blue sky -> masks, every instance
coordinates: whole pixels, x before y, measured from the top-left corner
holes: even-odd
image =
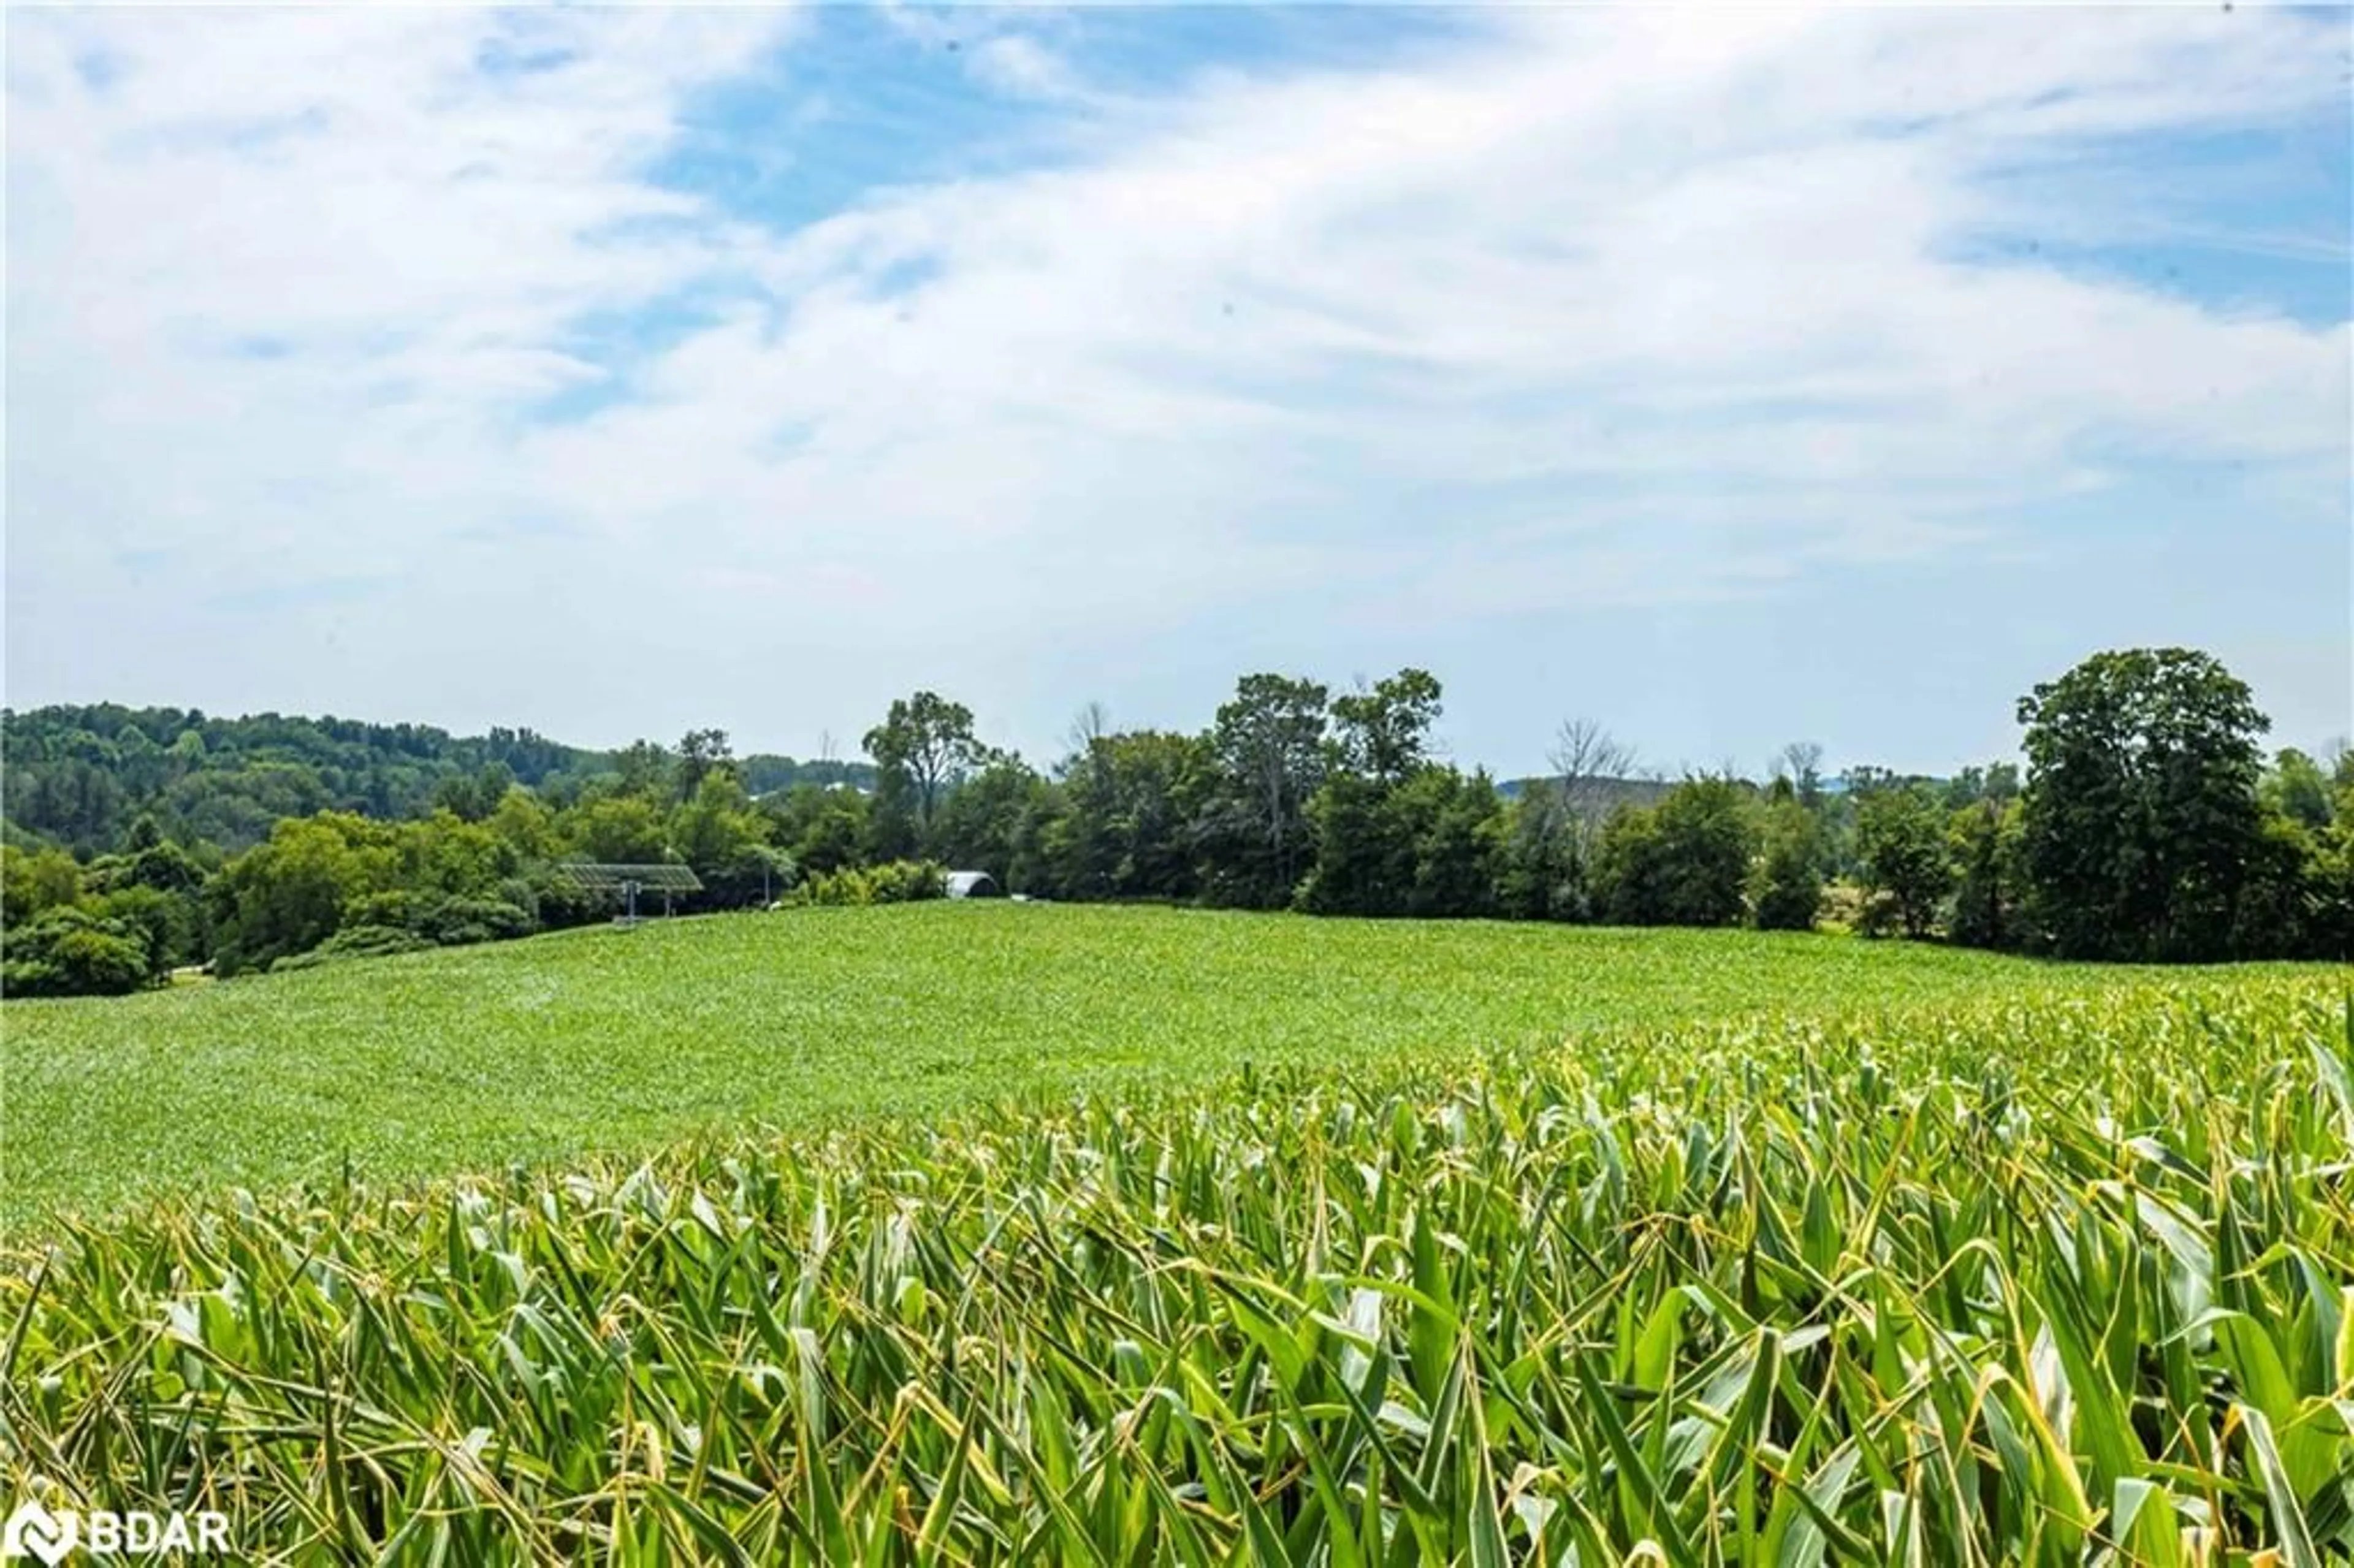
[[[1046,761],[1084,702],[1129,725],[1198,726],[1246,669],[1305,672],[1338,686],[1416,662],[1446,682],[1447,747],[1506,773],[1534,769],[1564,717],[1597,718],[1659,768],[1762,765],[1785,740],[1814,738],[1833,759],[1939,770],[2011,750],[2015,697],[2098,647],[2178,642],[2212,649],[2253,683],[2281,742],[2314,746],[2352,729],[2349,118],[2354,26],[2346,12],[2179,9],[916,8],[16,12],[8,21],[6,701],[115,700],[532,727],[587,745],[720,725],[746,749],[846,749],[896,694],[930,685],[971,705],[988,737]]]

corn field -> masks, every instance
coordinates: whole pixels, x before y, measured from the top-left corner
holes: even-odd
[[[1443,1070],[1398,1065],[1352,1075],[1288,1066],[1126,1101],[1097,1097],[762,1147],[699,1145],[643,1166],[285,1202],[182,1203],[19,1242],[0,1281],[0,1459],[7,1489],[73,1505],[223,1510],[243,1552],[265,1562],[1264,1564],[2315,1564],[2354,1558],[2354,1002],[2327,976],[2151,983],[2101,999],[2052,994],[1866,1021],[1620,1032]]]

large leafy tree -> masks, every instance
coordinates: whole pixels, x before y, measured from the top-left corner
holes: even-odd
[[[669,813],[667,840],[672,853],[700,873],[723,873],[738,863],[756,861],[751,853],[769,840],[769,822],[754,810],[738,780],[728,771],[707,771],[699,779],[695,792]]]
[[[0,922],[14,924],[28,920],[49,907],[75,905],[80,898],[80,871],[72,856],[58,849],[27,850],[14,845],[0,845]]]
[[[773,820],[772,835],[784,846],[801,872],[811,876],[830,874],[857,863],[871,835],[871,800],[847,785],[827,786],[806,782],[794,785],[782,800],[763,800],[762,810]]]
[[[1802,802],[1801,787],[1787,775],[1776,779],[1761,821],[1762,850],[1752,874],[1751,900],[1753,922],[1761,929],[1808,930],[1813,927],[1819,909],[1823,887],[1820,833],[1816,818]]]
[[[596,797],[569,812],[563,825],[569,850],[581,858],[598,863],[648,863],[667,860],[669,848],[668,825],[663,809],[652,799],[641,793],[623,793]]]
[[[1304,911],[1320,914],[1381,915],[1401,911],[1414,874],[1414,852],[1409,823],[1388,809],[1393,789],[1352,770],[1334,770],[1308,801],[1307,811],[1317,852],[1312,866],[1297,891],[1296,903]]]
[[[1487,773],[1464,774],[1449,765],[1426,765],[1393,790],[1384,804],[1396,841],[1409,847],[1410,872],[1400,913],[1428,917],[1488,916],[1498,912],[1497,890],[1506,823],[1501,800]]]
[[[991,754],[940,807],[933,840],[938,858],[954,869],[987,871],[1006,889],[1031,893],[1044,885],[1045,863],[1043,846],[1046,826],[1054,814],[1055,792],[1052,784],[1013,753]]]
[[[2016,945],[2020,895],[2019,843],[2021,810],[2015,798],[2004,804],[1990,796],[1955,812],[1949,821],[1948,838],[1956,879],[1948,929],[1949,939],[1962,945],[1995,948]]]
[[[1261,673],[1240,679],[1235,697],[1217,710],[1211,737],[1221,784],[1202,834],[1214,860],[1213,895],[1223,902],[1273,908],[1288,903],[1307,863],[1310,832],[1305,808],[1326,771],[1327,688],[1315,682]]]
[[[877,853],[885,857],[908,853],[928,841],[936,814],[944,797],[985,758],[984,749],[975,738],[971,710],[930,691],[920,691],[892,704],[883,723],[866,732],[862,744],[878,770],[875,824]]]
[[[772,820],[754,808],[732,766],[705,768],[694,795],[673,810],[667,821],[669,851],[696,871],[705,888],[692,903],[697,908],[733,907],[772,898],[790,874],[791,856],[779,852],[770,841]]]
[[[480,821],[489,817],[516,781],[513,771],[506,764],[496,760],[485,763],[472,774],[453,774],[441,779],[433,794],[433,804],[468,821]]]
[[[694,800],[706,779],[717,772],[734,770],[735,760],[727,732],[716,727],[687,731],[678,747],[677,788],[682,802]]]
[[[1365,690],[1333,699],[1331,707],[1341,766],[1380,786],[1395,786],[1415,772],[1426,759],[1430,728],[1441,711],[1442,686],[1427,671],[1409,667]]]
[[[1217,781],[1211,744],[1205,736],[1158,731],[1082,734],[1076,751],[1060,768],[1063,809],[1044,837],[1058,892],[1076,897],[1189,898],[1201,890],[1193,821]]]
[[[2292,747],[2278,752],[2259,789],[2265,808],[2313,831],[2326,830],[2333,821],[2330,779],[2317,761],[2304,751]]]
[[[1930,934],[1943,901],[1952,890],[1955,874],[1947,840],[1948,817],[1930,787],[1916,780],[1877,785],[1860,795],[1855,809],[1855,848],[1863,884],[1892,919],[1901,923],[1906,936],[1917,938]]]
[[[1316,855],[1313,869],[1298,892],[1299,906],[1313,912],[1376,915],[1405,912],[1416,900],[1418,836],[1445,792],[1444,787],[1428,786],[1413,800],[1402,797],[1406,784],[1437,769],[1426,766],[1429,730],[1440,712],[1441,685],[1427,672],[1409,667],[1371,687],[1332,701],[1334,733],[1327,777],[1306,808],[1314,831]]]
[[[1605,917],[1613,924],[1717,926],[1733,924],[1742,916],[1755,837],[1749,803],[1735,782],[1723,777],[1689,778],[1668,791],[1656,807],[1624,807],[1610,819],[1598,849],[1596,880]]]
[[[615,770],[619,776],[620,793],[649,797],[667,802],[675,793],[677,761],[665,748],[650,740],[639,739],[614,756]]]
[[[2062,956],[2117,959],[2192,960],[2225,956],[2231,949],[2239,903],[2260,847],[2258,738],[2269,726],[2245,686],[2211,654],[2173,648],[2099,652],[2020,701],[2029,772],[2023,800],[2020,853],[2034,916],[2050,946]]]
[[[280,821],[268,841],[228,863],[208,886],[217,937],[216,961],[224,976],[248,968],[265,968],[275,959],[312,948],[336,931],[346,906],[366,895],[391,892],[401,885],[400,833],[398,829],[348,813],[321,813],[313,817]]]
[[[1586,863],[1578,857],[1568,815],[1558,792],[1540,781],[1524,789],[1507,807],[1499,832],[1497,896],[1500,913],[1512,918],[1567,920],[1585,919],[1591,912]]]

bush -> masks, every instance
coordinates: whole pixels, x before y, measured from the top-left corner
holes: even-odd
[[[1856,900],[1851,926],[1855,934],[1868,938],[1880,939],[1909,934],[1904,904],[1893,894],[1884,888],[1859,887],[1855,889]]]
[[[396,930],[415,936],[418,945],[457,946],[526,936],[539,928],[539,898],[527,883],[510,878],[499,884],[499,896],[420,895],[404,888],[366,895],[348,902],[342,915],[345,927],[373,931]]]
[[[342,925],[352,927],[374,927],[408,929],[413,927],[419,913],[419,899],[408,889],[393,889],[363,895],[347,902],[341,912]]]
[[[122,921],[106,919],[79,909],[58,906],[0,937],[0,994],[26,997],[125,994],[145,986],[151,976],[150,948],[145,934]]]
[[[280,959],[270,967],[273,973],[296,970],[354,959],[374,958],[431,948],[434,943],[403,927],[380,925],[346,926],[319,946],[304,953]]]
[[[176,965],[200,962],[205,948],[201,902],[193,895],[165,891],[151,885],[132,884],[105,894],[94,903],[93,911],[102,919],[118,923],[145,944],[151,978],[160,980]]]
[[[1829,930],[1853,933],[1860,933],[1868,922],[1868,896],[1858,884],[1847,878],[1834,878],[1825,885],[1818,915],[1819,926]]]
[[[0,918],[9,923],[27,922],[52,907],[75,906],[81,898],[80,870],[72,856],[58,849],[26,850],[9,842],[0,845]]]
[[[946,868],[937,862],[899,860],[863,868],[852,867],[808,878],[780,901],[780,905],[855,906],[935,899],[946,896]]]
[[[431,942],[445,947],[514,938],[533,933],[537,925],[530,911],[502,899],[450,895],[428,902],[412,921],[411,929]]]
[[[541,922],[540,895],[532,883],[520,875],[501,880],[494,890],[493,897],[523,912],[535,929]]]

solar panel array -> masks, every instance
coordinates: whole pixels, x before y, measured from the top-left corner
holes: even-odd
[[[642,891],[689,893],[701,891],[704,885],[690,867],[674,863],[643,863],[563,862],[550,867],[557,883],[574,891],[622,893],[633,885]]]

